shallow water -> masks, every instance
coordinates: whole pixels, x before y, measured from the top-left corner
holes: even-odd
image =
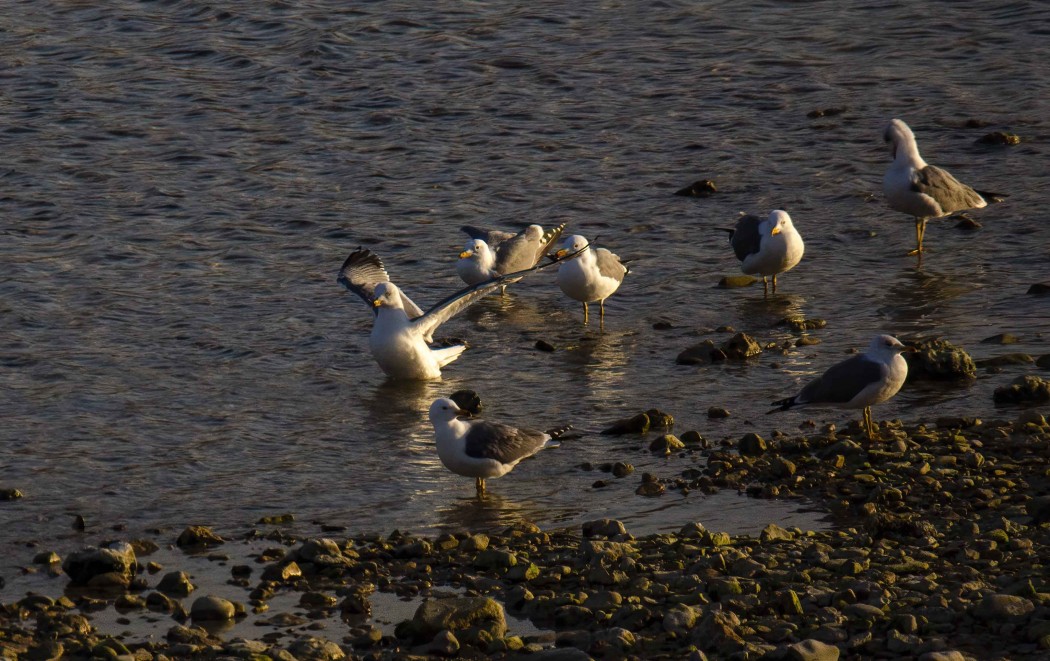
[[[844,424],[852,412],[762,413],[875,332],[945,337],[980,358],[1010,351],[1046,354],[1047,300],[1024,295],[1030,283],[1049,279],[1050,235],[1045,218],[1050,42],[1039,6],[952,2],[930,11],[927,3],[658,3],[642,9],[631,3],[244,3],[230,9],[175,1],[38,7],[9,2],[0,47],[2,277],[0,281],[0,486],[21,488],[25,500],[0,504],[0,576],[29,561],[28,540],[47,544],[68,533],[76,513],[89,522],[84,541],[161,526],[203,523],[239,530],[262,515],[292,511],[308,532],[318,520],[357,532],[499,526],[521,515],[543,526],[571,525],[604,515],[622,518],[635,533],[678,528],[688,520],[739,533],[787,519],[799,506],[726,496],[634,496],[641,472],[673,477],[695,462],[651,458],[644,440],[586,434],[492,482],[489,502],[474,502],[472,484],[439,466],[425,412],[431,400],[460,388],[478,390],[492,419],[547,428],[567,423],[588,431],[654,405],[677,416],[676,432],[695,429],[712,439],[796,428],[804,418]],[[569,225],[637,263],[621,290],[609,300],[606,333],[581,326],[579,305],[564,298],[545,271],[476,306],[441,329],[472,344],[439,384],[388,385],[366,349],[371,314],[334,280],[342,259],[359,244],[379,252],[395,279],[420,303],[434,302],[460,286],[453,267],[466,223],[514,229],[528,222]],[[880,185],[887,161],[881,129],[895,115],[910,123],[925,157],[979,188],[1009,192],[1009,201],[975,213],[985,228],[967,233],[944,221],[931,224],[923,267],[903,255],[915,241],[911,219],[885,208]],[[742,211],[763,212],[788,209],[807,244],[804,262],[780,280],[780,294],[713,288],[738,268],[721,232]],[[702,368],[675,365],[676,353],[725,324],[778,343],[794,335],[775,323],[788,314],[828,319],[817,346],[741,364]],[[875,416],[926,421],[943,414],[995,415],[990,393],[1031,367],[1011,367],[966,386],[908,387]],[[606,489],[590,488],[603,475],[577,466],[629,460],[640,470]],[[703,177],[715,180],[720,193],[704,200],[672,196],[672,191]],[[975,145],[976,138],[1001,128],[1026,139],[1013,149]],[[978,343],[1004,330],[1022,337],[1010,348]],[[733,411],[727,420],[706,419],[714,404]],[[811,120],[807,112],[844,107],[842,114]],[[533,350],[539,338],[560,349],[552,354]],[[981,129],[963,126],[969,117],[991,122]]]

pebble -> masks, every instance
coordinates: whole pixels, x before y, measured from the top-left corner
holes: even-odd
[[[190,610],[190,617],[195,621],[221,621],[233,619],[236,611],[234,604],[226,599],[216,596],[208,595],[197,598],[193,603]]]

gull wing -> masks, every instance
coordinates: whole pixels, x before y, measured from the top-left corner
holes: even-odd
[[[912,185],[914,191],[927,195],[936,201],[945,215],[959,211],[984,207],[988,203],[974,189],[960,182],[947,171],[932,165],[928,165],[915,175]]]
[[[610,278],[622,283],[624,276],[630,271],[619,258],[619,257],[610,251],[604,248],[597,248],[595,251],[597,266],[600,274],[605,277]]]
[[[413,326],[426,337],[430,337],[440,325],[489,293],[502,285],[509,284],[533,272],[541,270],[572,258],[579,254],[581,250],[566,255],[562,258],[521,270],[496,277],[458,291],[434,305],[421,316],[412,320]]]
[[[534,454],[544,446],[550,436],[543,432],[526,428],[517,428],[502,424],[485,421],[473,422],[465,436],[465,452],[467,456],[480,459],[492,459],[504,464],[514,463]]]
[[[796,404],[843,404],[850,401],[866,388],[884,378],[886,367],[880,363],[871,360],[862,353],[834,365],[818,378],[806,385],[795,398]]]
[[[730,243],[738,260],[742,261],[750,255],[759,253],[761,245],[761,238],[759,227],[763,219],[748,213],[740,218],[730,236]]]
[[[383,282],[390,282],[389,276],[380,258],[370,250],[359,247],[350,254],[344,262],[338,274],[337,281],[351,291],[359,296],[368,304],[374,315],[379,313],[374,306],[375,297],[374,292],[377,285]],[[401,299],[407,315],[412,319],[422,316],[422,310],[402,292]]]
[[[545,232],[541,240],[541,246],[536,255],[534,263],[535,264],[542,260],[544,256],[548,254],[560,238],[566,226],[566,222],[561,224]]]
[[[469,225],[460,227],[461,231],[465,232],[472,239],[480,239],[485,241],[490,247],[494,249],[501,243],[516,236],[514,233],[497,230],[488,230]]]

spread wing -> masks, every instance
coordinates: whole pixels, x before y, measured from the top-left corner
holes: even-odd
[[[470,225],[459,228],[464,232],[472,239],[480,239],[485,241],[490,247],[494,249],[501,243],[514,237],[514,233],[507,232],[496,230],[488,230]]]
[[[748,214],[743,216],[738,220],[735,228],[730,236],[731,245],[737,258],[742,261],[750,255],[758,253],[761,247],[761,239],[759,227],[763,220],[756,216]]]
[[[914,191],[927,195],[935,200],[940,205],[943,215],[964,210],[984,207],[987,203],[974,189],[960,182],[947,171],[932,165],[928,165],[916,174],[912,187]]]
[[[375,315],[377,311],[373,305],[375,298],[374,292],[377,285],[383,282],[389,282],[390,278],[380,258],[370,250],[359,247],[350,254],[344,262],[338,274],[337,281],[366,302]],[[412,319],[423,315],[422,310],[402,292],[401,297],[407,315]]]
[[[566,222],[561,224],[545,232],[541,240],[541,246],[535,257],[534,265],[542,260],[553,248],[561,236],[566,226]]]
[[[502,285],[509,284],[529,274],[549,267],[575,257],[581,250],[566,255],[560,259],[553,260],[536,266],[496,277],[458,291],[434,305],[419,317],[412,320],[415,327],[426,337],[432,336],[433,332],[443,323],[486,295]]]
[[[505,464],[516,462],[535,453],[542,448],[550,436],[543,432],[526,428],[517,428],[506,425],[484,421],[477,421],[472,424],[465,437],[465,453],[470,457],[482,459],[493,459]]]
[[[886,368],[882,365],[867,358],[862,353],[832,366],[822,375],[804,387],[794,399],[797,404],[843,404],[850,401],[864,389],[882,379]]]

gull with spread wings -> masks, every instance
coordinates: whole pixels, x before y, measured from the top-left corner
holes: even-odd
[[[549,250],[561,235],[565,227],[564,223],[545,231],[540,225],[532,224],[517,234],[496,230],[488,230],[472,226],[464,226],[460,228],[471,237],[460,254],[457,264],[457,273],[468,285],[474,285],[497,276],[530,269],[540,263]]]

